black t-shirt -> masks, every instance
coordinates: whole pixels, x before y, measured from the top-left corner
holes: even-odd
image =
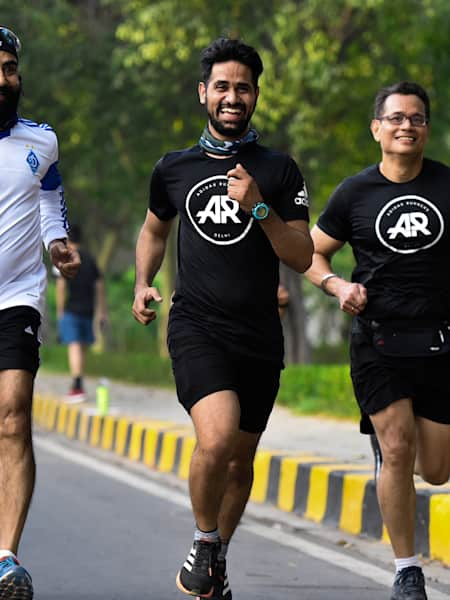
[[[414,180],[404,183],[394,183],[386,179],[381,173],[378,166],[372,166],[354,176],[343,181],[333,194],[318,221],[319,228],[334,239],[350,243],[356,260],[352,280],[366,285],[368,292],[368,304],[361,316],[373,319],[445,319],[450,317],[450,278],[448,274],[448,262],[450,255],[450,170],[447,166],[433,160],[425,159],[420,173]]]
[[[78,250],[81,260],[81,265],[75,277],[71,279],[66,279],[66,295],[65,310],[81,316],[92,317],[95,311],[95,291],[96,281],[101,278],[101,274],[94,259],[88,251],[82,249]]]
[[[253,143],[242,148],[238,155],[224,159],[209,158],[198,146],[185,150],[166,154],[156,165],[151,179],[149,209],[161,220],[168,220],[178,214],[180,218],[178,237],[178,270],[175,294],[169,322],[169,336],[177,328],[177,324],[187,320],[204,330],[234,352],[273,361],[282,361],[283,341],[277,307],[277,294],[279,261],[267,237],[258,223],[238,207],[238,203],[228,198],[226,173],[240,162],[256,181],[263,198],[284,221],[308,220],[308,200],[303,178],[295,162],[288,156]]]

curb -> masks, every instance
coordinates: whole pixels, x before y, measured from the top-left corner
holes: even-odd
[[[340,462],[331,457],[258,449],[254,464],[254,481],[249,500],[258,503],[268,503],[285,512],[291,512],[308,519],[336,527],[345,532],[390,542],[379,512],[372,466]],[[33,405],[34,423],[44,429],[143,464],[152,469],[173,474],[184,480],[188,479],[190,460],[196,444],[192,426],[181,426],[172,422],[118,415],[100,416],[93,405],[68,405],[55,398],[35,395]],[[450,546],[448,532],[450,520],[450,483],[440,486],[431,486],[419,480],[416,484],[417,496],[416,525],[416,552],[450,566]]]

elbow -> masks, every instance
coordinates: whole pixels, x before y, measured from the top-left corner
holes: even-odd
[[[314,249],[312,243],[310,248],[309,248],[303,253],[298,257],[297,262],[298,265],[296,269],[299,273],[305,273],[311,266],[313,261]]]
[[[305,256],[301,256],[293,257],[289,260],[282,260],[282,262],[295,271],[302,274],[310,268],[312,264],[312,253]]]
[[[306,260],[303,261],[301,269],[298,271],[301,273],[305,273],[312,265],[312,253],[310,254]]]

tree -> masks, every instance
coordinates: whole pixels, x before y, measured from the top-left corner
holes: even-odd
[[[168,150],[195,144],[206,120],[196,98],[200,50],[219,35],[239,36],[260,51],[265,67],[254,125],[260,131],[262,144],[286,151],[296,159],[306,179],[311,199],[312,223],[339,181],[378,159],[378,149],[368,130],[373,99],[378,87],[403,79],[415,79],[429,90],[433,107],[433,131],[428,155],[448,163],[450,159],[449,116],[448,112],[450,63],[447,40],[450,23],[450,4],[445,0],[283,0],[231,0],[225,3],[212,3],[205,0],[37,0],[19,12],[10,1],[0,0],[2,21],[17,31],[24,45],[21,60],[25,91],[22,114],[55,125],[60,141],[62,170],[72,219],[82,221],[90,245],[109,269],[121,270],[132,258],[136,232],[145,215],[148,182],[153,164]],[[286,317],[286,332],[294,360],[305,359],[305,310],[299,308],[306,297],[309,319],[315,306],[330,311],[329,302],[307,284],[302,291],[302,278],[288,274],[292,294],[298,297]],[[352,265],[351,252],[345,253],[339,268],[348,274]]]

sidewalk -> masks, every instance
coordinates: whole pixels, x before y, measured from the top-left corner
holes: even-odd
[[[350,533],[387,540],[378,509],[373,474],[373,461],[368,437],[360,435],[357,423],[324,418],[295,416],[287,409],[276,406],[263,436],[255,462],[255,479],[250,500],[257,502],[268,502],[284,511],[300,514],[317,522],[325,522]],[[187,479],[190,458],[195,442],[190,419],[178,402],[175,393],[171,391],[111,382],[110,387],[110,416],[101,418],[95,412],[95,379],[87,379],[88,402],[78,405],[66,405],[61,401],[70,384],[69,377],[39,372],[36,381],[34,414],[36,425],[143,463],[158,470],[177,474],[180,478]],[[450,548],[448,530],[450,519],[450,486],[430,486],[420,480],[415,484],[418,490],[416,538],[419,552],[450,565]]]
[[[368,437],[362,436],[359,432],[357,423],[312,417],[295,416],[287,409],[276,406],[271,416],[268,427],[261,440],[261,448],[308,453],[335,457],[340,460],[362,463],[372,463],[372,456]],[[167,420],[182,425],[191,425],[191,420],[177,399],[175,392],[142,386],[128,385],[114,382],[110,384],[111,413],[131,416],[148,417],[157,420]],[[65,396],[70,385],[70,377],[63,375],[47,375],[39,371],[36,380],[36,392],[42,395]],[[86,379],[86,385],[89,403],[94,404],[97,379]]]

